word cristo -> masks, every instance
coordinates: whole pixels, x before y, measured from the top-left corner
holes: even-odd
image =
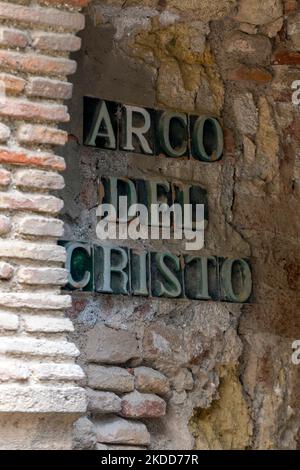
[[[139,251],[114,245],[94,244],[79,242],[61,241],[67,252],[66,268],[69,273],[67,288],[74,290],[89,291],[113,294],[193,299],[198,300],[212,300],[242,303],[249,301],[252,290],[252,279],[250,266],[246,259],[229,259],[213,256],[183,255],[177,256],[169,252],[157,252]]]
[[[215,117],[207,116],[196,116],[174,111],[157,110],[118,103],[90,97],[84,97],[83,141],[85,145],[103,149],[120,150],[148,155],[163,155],[169,157],[189,157],[206,162],[218,161],[222,157],[223,149],[223,132],[219,122]]]

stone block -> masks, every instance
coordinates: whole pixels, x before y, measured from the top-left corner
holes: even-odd
[[[115,393],[98,391],[87,389],[88,410],[92,412],[101,414],[108,413],[117,413],[121,411],[121,400]]]
[[[103,390],[115,392],[119,393],[123,393],[131,391],[134,389],[134,379],[132,375],[125,369],[118,367],[109,367],[101,366],[91,365],[87,367],[88,384],[89,386],[98,390]]]
[[[100,324],[95,326],[93,330],[89,334],[87,345],[87,358],[90,362],[113,364],[123,364],[132,359],[136,359],[140,357],[140,353],[135,334],[131,332],[122,330],[116,330]]]
[[[170,388],[169,382],[167,378],[160,372],[148,367],[141,366],[134,369],[135,387],[139,392],[154,393],[160,395],[164,395],[169,392]]]
[[[144,418],[157,418],[165,415],[166,411],[166,404],[164,400],[156,395],[152,394],[139,393],[137,390],[133,392],[124,396],[123,396],[121,405],[122,407],[121,413],[123,417],[130,418],[135,418],[139,419]]]
[[[129,421],[122,418],[114,417],[104,419],[100,420],[95,423],[95,427],[97,439],[97,442],[102,443],[138,445],[150,445],[150,435],[144,423],[133,421]]]

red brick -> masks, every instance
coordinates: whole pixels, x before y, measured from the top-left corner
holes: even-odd
[[[32,166],[51,169],[59,171],[65,171],[65,162],[63,158],[49,153],[31,153],[24,151],[0,150],[0,162],[2,163],[18,165],[25,166]]]
[[[299,6],[298,0],[285,0],[284,5],[285,14],[288,14],[294,12],[298,10]]]
[[[35,194],[28,194],[16,191],[12,192],[0,192],[0,209],[19,210],[29,210],[44,213],[51,213],[56,214],[62,209],[63,205],[63,201],[59,199],[54,196]]]
[[[5,91],[8,94],[18,94],[22,92],[24,90],[26,82],[25,80],[17,76],[5,73],[1,73],[0,76],[0,82],[4,83]]]
[[[67,132],[54,128],[41,125],[22,124],[18,130],[17,135],[18,141],[22,143],[35,143],[55,145],[65,145],[68,137]]]
[[[145,394],[135,391],[130,393],[123,396],[121,403],[121,413],[123,417],[134,418],[151,418],[164,416],[166,412],[166,404],[164,400],[156,395],[152,394]]]
[[[0,59],[1,67],[6,69],[31,73],[37,73],[54,76],[59,75],[68,75],[74,73],[76,70],[76,62],[68,59],[50,57],[45,55],[22,53],[5,50],[0,50]]]
[[[279,51],[275,52],[273,60],[273,64],[276,65],[300,65],[300,52],[295,52],[284,50]]]
[[[30,6],[18,5],[6,2],[0,2],[0,18],[2,19],[11,20],[25,24],[40,26],[44,25],[53,27],[58,30],[65,29],[71,31],[78,31],[84,29],[84,17],[82,14],[75,12],[73,13],[52,8],[45,8],[37,6]]]
[[[33,40],[32,43],[33,47],[40,50],[61,51],[76,51],[80,49],[81,45],[81,39],[73,34],[59,34],[44,32],[33,32],[31,35]]]
[[[47,171],[42,170],[38,169],[26,168],[20,168],[15,171],[13,177],[13,182],[15,186],[22,188],[28,188],[36,190],[58,190],[64,188],[64,180],[63,176],[56,172],[47,170]]]
[[[67,112],[67,107],[63,105],[51,104],[47,104],[40,102],[33,102],[11,98],[6,97],[0,107],[0,116],[16,119],[33,120],[43,121],[62,122],[69,122],[69,115]]]
[[[70,99],[72,95],[72,91],[73,87],[71,83],[39,77],[31,77],[26,87],[26,92],[28,96],[35,96],[54,99]]]
[[[3,186],[8,186],[11,182],[11,173],[8,171],[4,169],[0,169],[0,185]]]
[[[7,28],[3,27],[5,28],[0,28],[0,44],[5,46],[12,47],[18,47],[22,48],[26,47],[29,41],[29,39],[27,33],[17,29],[11,28]]]
[[[254,67],[248,67],[244,65],[241,65],[236,68],[229,70],[227,74],[227,79],[233,81],[249,81],[259,83],[266,83],[272,81],[272,75],[266,70],[262,68]]]

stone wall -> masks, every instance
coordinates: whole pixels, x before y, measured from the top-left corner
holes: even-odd
[[[109,0],[93,1],[85,10],[86,27],[77,10],[87,2],[79,0],[41,2],[41,6],[27,1],[0,3],[1,32],[0,37],[1,82],[5,89],[5,100],[1,101],[0,196],[1,313],[0,448],[68,448],[81,448],[224,449],[296,449],[299,445],[299,369],[291,363],[292,342],[300,337],[298,314],[299,300],[299,172],[300,168],[299,107],[292,104],[292,81],[299,79],[300,50],[299,35],[300,8],[298,0]],[[96,241],[95,226],[99,176],[125,176],[130,178],[157,179],[205,186],[209,195],[209,220],[203,254],[251,258],[254,284],[254,302],[245,306],[174,299],[146,299],[72,292],[72,307],[68,291],[58,295],[66,280],[64,248],[56,245],[57,238]],[[223,160],[210,164],[184,159],[150,157],[91,149],[82,145],[82,97],[86,95],[139,105],[217,116],[224,127],[225,145]],[[126,244],[137,249],[169,249],[176,254],[185,251],[181,242],[146,241]],[[75,94],[69,104],[68,143],[62,151],[55,148],[66,143],[67,135],[56,126],[68,121],[67,109],[61,102],[72,95],[65,76],[78,71],[72,77]],[[75,423],[72,437],[71,425],[85,410],[83,386],[87,393],[88,412]],[[81,47],[75,33],[81,29],[82,49],[69,60],[68,55]],[[65,229],[56,217],[60,210]],[[59,172],[64,171],[65,189]]]
[[[264,448],[297,448],[299,423],[298,402],[298,369],[291,364],[292,342],[299,336],[298,305],[298,219],[296,207],[299,201],[298,180],[299,160],[299,110],[291,101],[291,84],[299,75],[298,65],[300,61],[298,25],[300,14],[298,2],[264,1],[152,1],[109,1],[93,2],[86,12],[86,29],[81,33],[82,49],[75,57],[79,68],[74,77],[74,96],[70,105],[69,142],[64,152],[67,165],[63,215],[66,239],[95,242],[96,208],[99,202],[97,181],[100,175],[181,182],[201,185],[207,189],[209,201],[209,221],[203,253],[238,257],[251,256],[254,284],[254,301],[248,306],[175,300],[142,299],[84,293],[72,293],[73,305],[69,314],[75,325],[74,341],[81,351],[79,362],[85,371],[89,399],[89,416],[77,422],[76,447],[107,447],[149,444],[145,429],[138,422],[145,424],[151,437],[150,447],[155,449]],[[148,157],[118,152],[95,150],[82,145],[82,99],[83,95],[156,108],[168,108],[190,113],[214,115],[220,119],[225,133],[225,153],[220,163],[208,164],[186,159]],[[145,366],[150,376],[158,371],[168,379],[169,388],[165,395],[153,388],[142,390],[136,386],[136,372]],[[184,252],[184,247],[177,242],[148,242],[127,243],[137,249],[169,249],[175,253]],[[79,438],[88,425],[90,432],[89,444]],[[132,350],[126,352],[127,337]],[[165,414],[160,395],[167,404]]]

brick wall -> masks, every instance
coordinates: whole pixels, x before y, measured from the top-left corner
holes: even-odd
[[[72,322],[64,316],[64,310],[70,306],[70,296],[60,294],[60,288],[66,281],[67,273],[63,266],[65,255],[64,248],[57,246],[56,241],[63,233],[63,223],[56,217],[63,206],[63,200],[49,193],[63,188],[64,180],[60,173],[65,167],[64,159],[56,154],[56,147],[66,144],[67,133],[59,129],[59,125],[68,121],[70,117],[63,101],[71,97],[72,85],[66,80],[76,69],[76,62],[68,58],[70,52],[80,49],[80,39],[74,35],[84,27],[84,17],[78,10],[87,2],[70,0],[69,2],[52,1],[44,2],[0,2],[0,188],[0,335],[0,448],[61,448],[70,447],[72,421],[86,409],[84,390],[75,383],[85,375],[74,362],[80,350],[68,340],[65,334],[73,330]],[[57,413],[61,415],[61,420],[57,420]]]

